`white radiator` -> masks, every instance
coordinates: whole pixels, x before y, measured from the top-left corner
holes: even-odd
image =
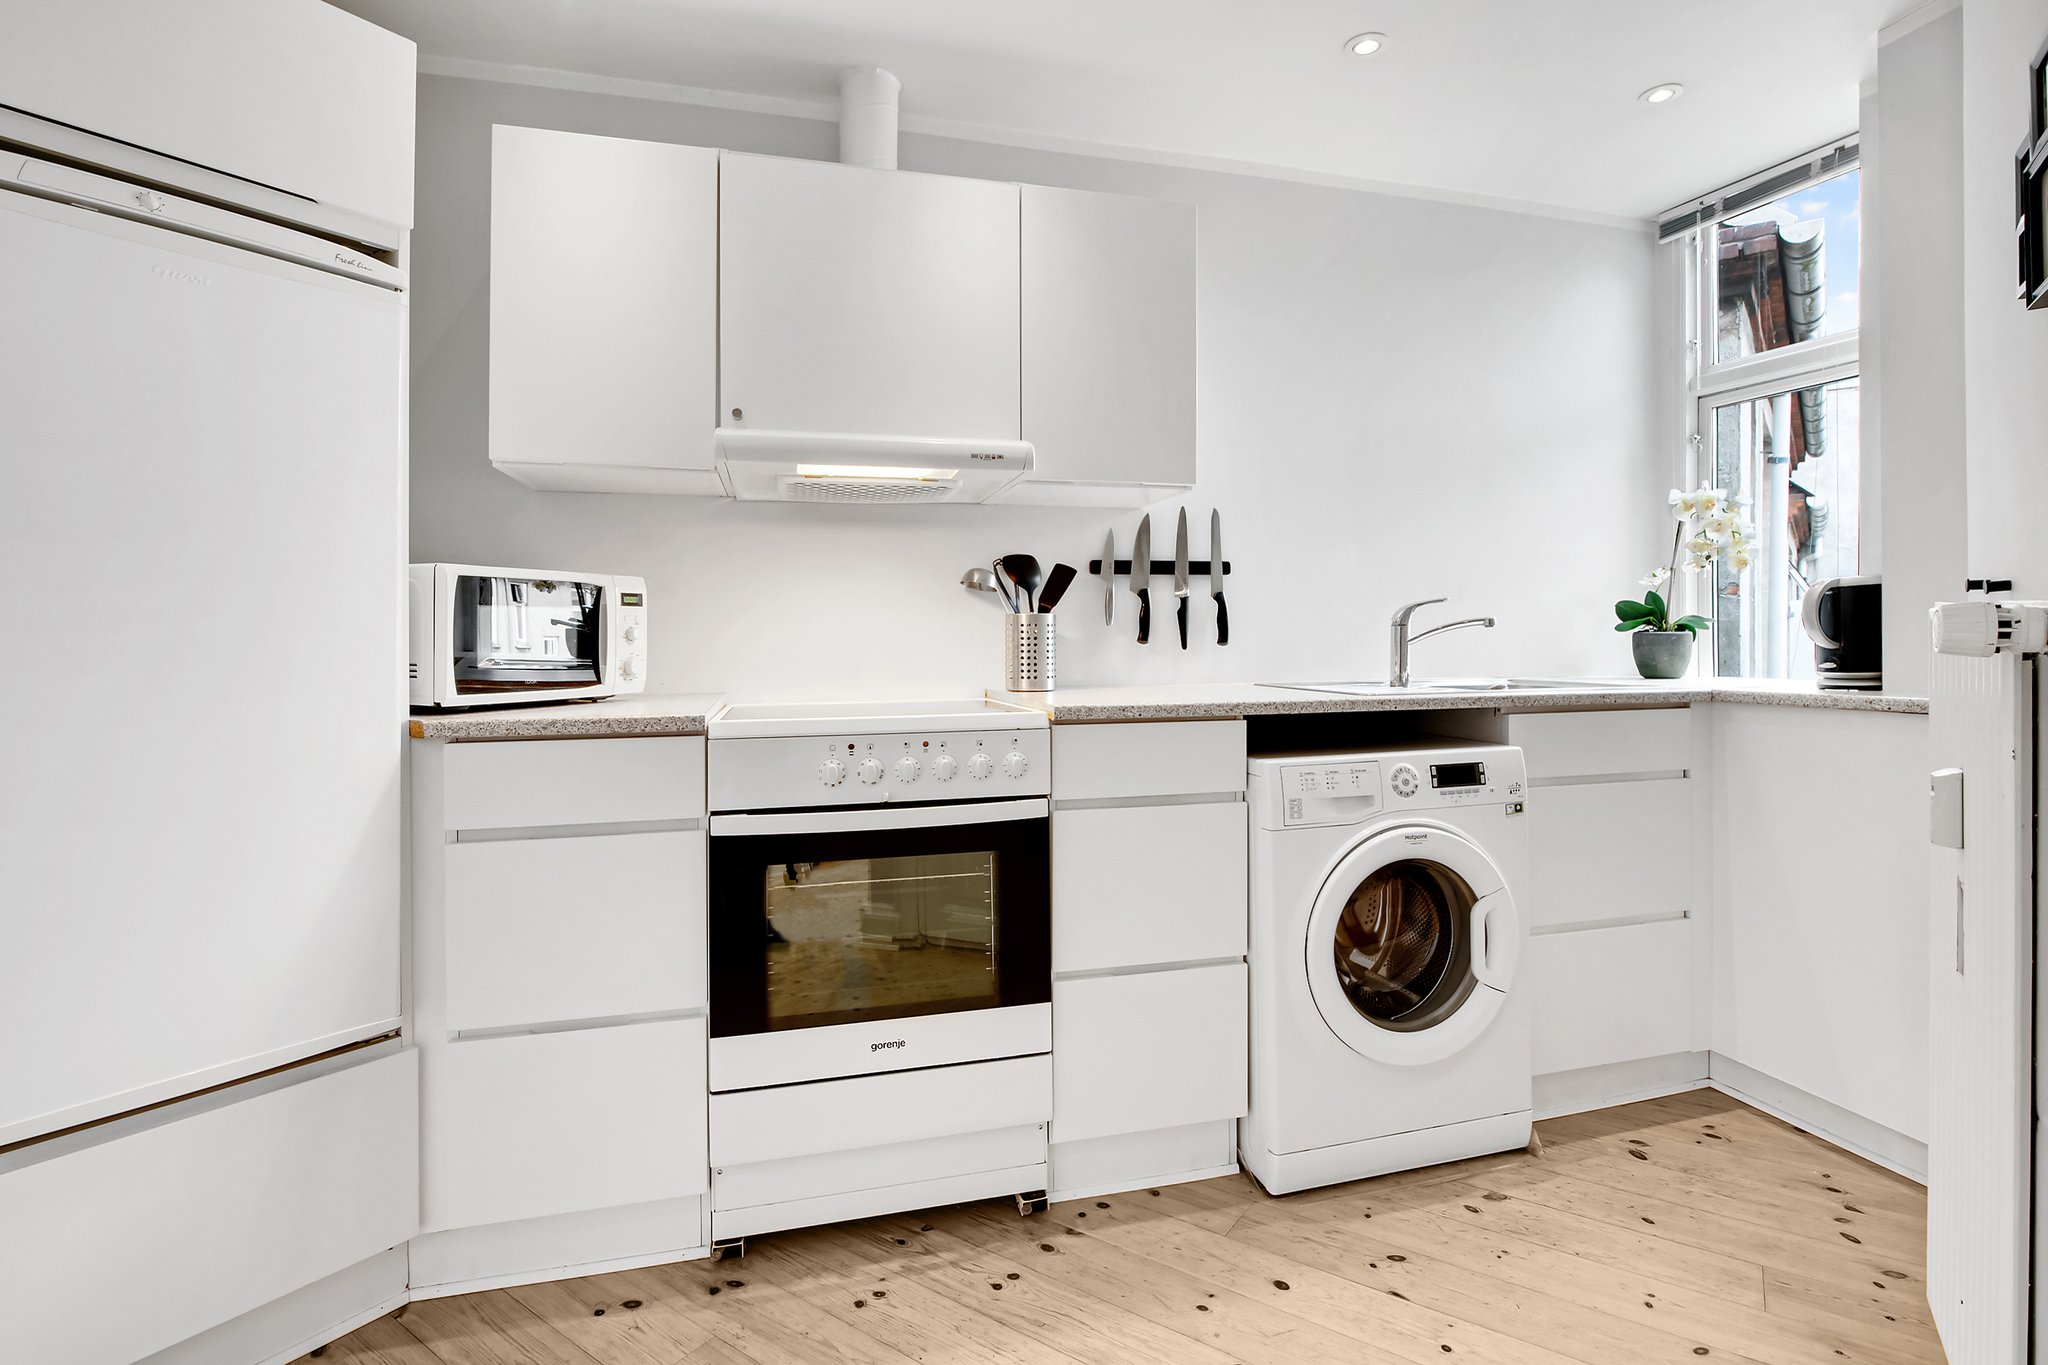
[[[1930,767],[1962,769],[1962,848],[1932,847],[1929,931],[1932,1053],[1927,1284],[1930,1305],[1951,1365],[2013,1365],[2028,1358],[2032,1139],[2034,964],[2034,657],[2001,635],[1980,658],[1936,653],[1930,729]],[[1989,603],[1958,604],[1979,616]],[[1969,647],[1950,636],[1941,648]]]

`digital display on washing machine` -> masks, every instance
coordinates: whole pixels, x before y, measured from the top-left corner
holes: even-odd
[[[1482,762],[1465,763],[1432,764],[1430,770],[1432,787],[1438,789],[1474,787],[1486,786],[1485,766]]]

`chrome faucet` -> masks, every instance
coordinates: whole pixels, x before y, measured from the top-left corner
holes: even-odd
[[[1389,681],[1392,686],[1405,688],[1410,685],[1409,651],[1412,643],[1439,633],[1465,627],[1491,628],[1496,624],[1493,617],[1470,618],[1442,624],[1412,635],[1409,630],[1410,617],[1419,608],[1444,602],[1449,599],[1437,598],[1409,603],[1396,611],[1391,622]]]

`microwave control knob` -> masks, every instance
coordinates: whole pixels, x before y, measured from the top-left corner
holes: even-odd
[[[627,681],[636,680],[640,675],[640,666],[638,660],[632,656],[627,656],[622,659],[620,667],[620,676]]]
[[[977,752],[969,758],[967,765],[968,776],[977,780],[986,780],[991,774],[994,764],[992,756],[985,752]]]
[[[933,777],[935,781],[945,782],[954,779],[958,769],[958,760],[951,755],[942,753],[933,760]]]
[[[898,760],[895,765],[895,777],[898,782],[909,783],[917,780],[921,772],[921,763],[915,755],[906,755]]]
[[[1002,759],[1003,772],[1012,779],[1022,778],[1026,773],[1028,766],[1025,756],[1019,751],[1013,750]]]
[[[863,784],[872,785],[880,781],[884,774],[883,766],[879,760],[870,757],[862,760],[858,769],[859,777]]]
[[[836,787],[844,781],[846,774],[845,764],[837,759],[826,759],[818,769],[818,778],[826,787]]]
[[[625,626],[623,632],[624,639],[630,642],[637,641],[641,638],[641,628],[636,622]]]

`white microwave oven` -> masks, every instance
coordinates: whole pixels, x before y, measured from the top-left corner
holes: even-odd
[[[464,708],[599,698],[644,690],[646,667],[646,593],[644,581],[634,577],[439,563],[409,566],[409,657],[410,705],[416,709]]]

